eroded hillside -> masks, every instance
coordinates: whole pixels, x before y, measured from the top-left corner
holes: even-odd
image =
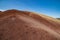
[[[6,10],[8,11],[0,12],[0,40],[60,40],[60,21],[54,18],[49,17],[41,14],[37,14],[32,12],[25,11],[13,10]]]

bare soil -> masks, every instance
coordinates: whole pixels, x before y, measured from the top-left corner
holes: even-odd
[[[60,40],[60,22],[57,22],[53,20],[51,21],[49,18],[47,21],[47,18],[45,18],[36,14],[35,14],[31,12],[24,11],[14,10],[6,10],[8,11],[0,12],[0,40]]]

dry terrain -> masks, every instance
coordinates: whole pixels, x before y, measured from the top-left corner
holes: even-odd
[[[0,40],[60,40],[60,21],[56,19],[45,15],[39,14],[37,14],[33,12],[24,11],[14,10],[9,10],[2,12],[0,10]]]

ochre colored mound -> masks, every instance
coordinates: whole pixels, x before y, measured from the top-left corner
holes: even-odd
[[[50,17],[40,14],[41,15],[31,12],[24,11],[14,10],[6,10],[8,11],[0,12],[0,40],[60,40],[60,21],[56,19]]]

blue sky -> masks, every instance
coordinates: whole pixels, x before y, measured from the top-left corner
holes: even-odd
[[[60,18],[60,0],[0,0],[0,10],[4,10],[13,9],[23,10],[35,12],[43,14],[56,18]]]

